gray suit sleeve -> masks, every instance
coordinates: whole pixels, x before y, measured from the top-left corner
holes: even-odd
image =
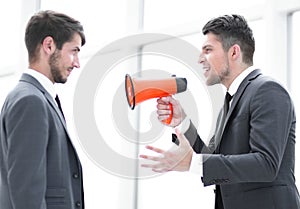
[[[10,195],[12,199],[14,209],[46,209],[45,199],[46,183],[46,151],[49,132],[48,127],[46,105],[42,99],[37,96],[27,96],[14,103],[7,115],[8,116],[6,125],[8,136],[8,169],[9,173],[8,176]]]

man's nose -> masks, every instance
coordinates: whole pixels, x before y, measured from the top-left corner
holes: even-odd
[[[77,58],[76,56],[73,62],[73,66],[77,68],[80,68],[80,64],[78,56]]]
[[[198,62],[199,64],[203,64],[203,63],[205,60],[205,56],[201,53],[199,57]]]

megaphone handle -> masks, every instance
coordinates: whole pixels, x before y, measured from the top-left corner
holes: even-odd
[[[171,123],[173,115],[173,107],[171,103],[169,103],[169,108],[171,112],[168,118],[162,121],[164,123],[169,125]]]

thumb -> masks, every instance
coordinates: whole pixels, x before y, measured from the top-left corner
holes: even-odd
[[[173,105],[178,105],[179,104],[178,100],[173,97],[174,96],[170,96],[168,97],[169,103],[171,103]]]
[[[188,141],[187,140],[183,133],[182,134],[178,128],[176,128],[175,131],[177,137],[179,141],[179,146],[182,145],[186,145]]]

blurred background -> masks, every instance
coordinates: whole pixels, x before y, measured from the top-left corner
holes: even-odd
[[[201,29],[206,22],[212,18],[220,15],[237,13],[245,16],[253,30],[256,43],[256,50],[254,60],[255,66],[261,69],[264,74],[271,75],[286,87],[292,96],[298,115],[300,111],[300,94],[296,92],[300,87],[300,61],[299,56],[300,38],[300,0],[253,0],[249,1],[233,0],[224,1],[220,0],[203,1],[199,0],[112,0],[108,1],[100,0],[12,0],[8,1],[0,0],[0,6],[1,10],[0,17],[1,30],[0,35],[1,44],[0,57],[1,61],[0,72],[0,108],[3,103],[7,94],[14,86],[22,73],[27,67],[27,54],[24,42],[24,33],[26,24],[32,14],[40,10],[54,10],[65,13],[79,20],[84,26],[87,42],[80,52],[81,68],[73,71],[66,84],[56,86],[60,96],[74,146],[76,147],[83,165],[86,208],[91,209],[105,208],[114,209],[158,209],[169,208],[178,209],[183,208],[196,209],[201,208],[210,209],[214,208],[214,187],[203,187],[200,177],[189,172],[179,173],[173,172],[162,175],[140,178],[140,168],[130,168],[133,174],[130,178],[111,172],[101,166],[85,148],[83,141],[88,142],[88,139],[82,139],[78,136],[74,119],[74,97],[77,83],[87,63],[104,47],[125,37],[141,34],[152,33],[166,34],[185,41],[197,49],[201,50],[202,38]],[[116,126],[113,115],[120,110],[112,108],[112,101],[119,88],[123,88],[125,73],[133,74],[149,70],[161,70],[168,73],[188,78],[188,91],[194,96],[197,109],[196,114],[188,108],[189,104],[178,94],[178,98],[199,127],[199,134],[205,138],[209,138],[212,128],[214,114],[205,88],[202,83],[197,80],[189,67],[174,58],[152,54],[146,56],[137,56],[115,64],[112,68],[108,69],[98,86],[97,93],[95,97],[94,110],[96,122],[106,144],[119,154],[116,159],[123,156],[137,160],[137,167],[139,163],[138,154],[147,152],[144,147],[146,143],[140,144],[139,133],[147,132],[155,127],[160,127],[161,131],[159,136],[147,143],[169,149],[172,145],[170,135],[172,130],[159,124],[155,119],[155,101],[150,101],[140,105],[136,110],[126,110],[128,121],[137,133],[136,138],[131,141],[124,138]],[[146,45],[141,43],[132,45],[133,51],[140,52],[155,44],[170,40],[154,40]],[[299,189],[300,172],[299,163],[296,163],[296,181]],[[300,161],[299,142],[297,142],[296,153],[296,162]],[[197,64],[198,57],[191,57]],[[119,163],[112,159],[107,159],[114,163]],[[101,146],[98,153],[101,157]]]

